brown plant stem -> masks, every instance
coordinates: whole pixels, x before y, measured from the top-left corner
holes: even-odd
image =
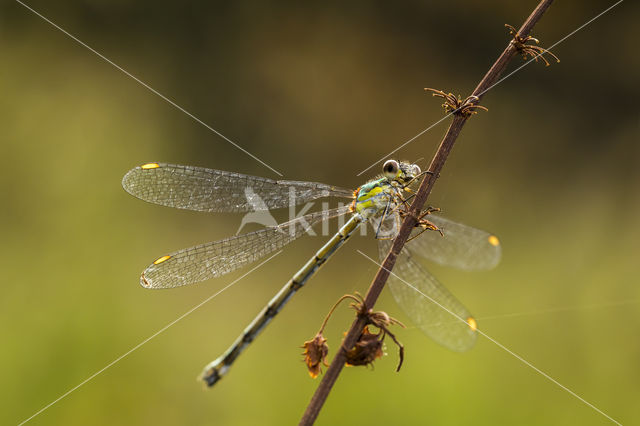
[[[454,117],[442,141],[429,166],[429,172],[423,180],[416,194],[415,198],[394,242],[370,286],[365,297],[365,306],[369,309],[373,308],[386,282],[400,252],[417,222],[417,218],[425,203],[463,126],[469,117],[463,114],[454,113]],[[366,318],[358,316],[347,333],[341,346],[323,377],[298,425],[308,426],[314,423],[329,393],[345,364],[346,351],[354,346],[366,323]],[[487,90],[495,83],[506,68],[508,63],[517,52],[517,47],[511,41],[477,86],[472,95],[477,96],[479,101]],[[540,19],[553,0],[542,0],[522,25],[518,32],[520,36],[525,37]]]

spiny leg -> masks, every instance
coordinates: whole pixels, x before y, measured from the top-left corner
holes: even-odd
[[[395,208],[394,209],[390,211],[391,199],[389,199],[381,216],[377,227],[376,228],[375,238],[377,239],[381,239],[380,234],[381,229],[384,222],[388,216]]]
[[[430,206],[422,212],[416,218],[417,222],[415,226],[417,228],[422,228],[420,232],[413,236],[406,241],[408,242],[416,238],[420,235],[427,230],[431,230],[439,232],[442,237],[444,234],[440,228],[438,228],[434,223],[424,218],[428,215],[434,212],[439,212],[440,208]],[[410,214],[408,211],[399,211],[400,216],[405,217]]]

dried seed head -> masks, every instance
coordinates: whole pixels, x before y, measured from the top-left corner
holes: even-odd
[[[360,296],[355,298],[357,302],[350,305],[357,311],[359,316],[365,317],[368,324],[370,324],[379,329],[378,335],[370,332],[368,326],[365,327],[354,347],[347,351],[346,356],[346,361],[347,365],[368,365],[384,355],[382,348],[384,339],[388,334],[399,349],[399,362],[396,371],[399,371],[403,361],[404,355],[404,348],[396,338],[394,334],[389,331],[388,327],[392,325],[399,325],[404,328],[405,326],[399,321],[382,311],[374,311],[366,308],[364,299]]]
[[[479,102],[479,98],[474,95],[469,96],[463,101],[459,94],[457,97],[451,93],[446,93],[440,90],[429,88],[425,88],[425,91],[432,92],[432,96],[444,98],[445,102],[442,105],[446,113],[450,113],[467,117],[477,113],[477,109],[488,111],[486,107],[476,104]]]
[[[309,373],[312,378],[316,378],[321,371],[321,364],[328,366],[326,359],[328,352],[328,346],[324,337],[320,332],[313,339],[304,343],[302,347],[305,349],[303,353],[305,363],[306,363]]]
[[[552,56],[558,63],[560,62],[559,58],[554,54],[548,50],[539,46],[535,46],[539,43],[539,40],[531,36],[522,37],[516,29],[512,25],[505,24],[513,38],[511,42],[521,54],[524,60],[527,60],[528,56],[532,57],[537,63],[539,58],[544,62],[546,66],[550,65],[549,61],[542,55],[546,54]],[[533,41],[536,45],[527,43]]]
[[[372,364],[377,358],[381,358],[384,354],[382,350],[382,333],[376,334],[371,333],[367,327],[365,327],[360,337],[353,348],[346,352],[346,363],[351,366],[366,365]]]

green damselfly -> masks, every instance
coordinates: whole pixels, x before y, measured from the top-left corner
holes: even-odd
[[[310,227],[334,217],[349,215],[349,219],[340,229],[283,287],[223,355],[205,367],[202,378],[210,387],[226,374],[233,362],[327,259],[364,223],[373,223],[378,241],[380,258],[384,258],[401,221],[401,214],[411,196],[411,188],[423,175],[418,165],[388,159],[383,166],[383,173],[354,191],[320,183],[298,181],[276,180],[198,167],[156,163],[149,163],[130,170],[123,178],[123,188],[134,196],[148,202],[181,209],[212,212],[248,212],[273,209],[302,204],[324,197],[334,197],[353,200],[349,205],[305,215],[278,225],[177,251],[158,258],[141,274],[140,283],[145,288],[170,288],[199,282],[228,273],[255,261],[304,235]],[[454,222],[437,215],[429,215],[428,225],[443,232],[423,232],[425,227],[418,227],[400,254],[388,282],[393,296],[417,327],[438,343],[454,351],[465,351],[472,347],[477,337],[477,323],[465,307],[414,258],[414,254],[441,264],[469,270],[490,269],[500,260],[501,248],[497,237],[487,232]],[[437,304],[419,295],[417,291],[433,299]],[[410,282],[415,290],[403,283]],[[456,316],[466,321],[455,321]]]

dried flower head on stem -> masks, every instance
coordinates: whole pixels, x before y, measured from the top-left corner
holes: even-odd
[[[369,365],[379,358],[383,355],[382,348],[385,336],[389,335],[399,349],[399,361],[395,371],[400,370],[404,357],[404,347],[397,339],[394,334],[389,331],[388,327],[392,325],[399,325],[404,328],[405,327],[401,322],[394,318],[390,317],[387,313],[380,311],[375,312],[367,308],[364,300],[361,295],[357,294],[351,297],[356,301],[350,305],[357,311],[358,315],[365,318],[367,324],[364,328],[354,347],[346,350],[346,365]],[[380,330],[377,334],[370,332],[368,325],[372,325]]]
[[[539,58],[543,60],[546,66],[551,65],[543,55],[545,53],[551,56],[559,63],[560,61],[557,56],[548,50],[536,45],[539,44],[539,40],[531,36],[522,37],[514,27],[508,24],[505,24],[513,38],[511,42],[518,50],[522,55],[525,61],[529,55],[537,62]],[[526,44],[532,40],[535,44]]]
[[[305,349],[303,353],[304,359],[308,369],[309,374],[312,378],[316,378],[320,374],[322,365],[328,367],[329,365],[326,360],[328,353],[328,346],[326,342],[326,338],[319,332],[314,338],[304,343],[302,347]]]
[[[323,336],[323,332],[329,319],[339,304],[344,300],[349,298],[357,300],[353,295],[343,295],[332,307],[325,318],[319,330],[313,338],[305,342],[302,347],[305,350],[302,354],[310,376],[315,379],[321,372],[321,365],[328,366],[326,360],[329,350],[326,338]]]
[[[442,97],[445,101],[442,105],[446,113],[452,113],[456,115],[461,115],[465,117],[469,117],[472,115],[477,113],[477,109],[488,111],[486,107],[477,104],[479,101],[479,97],[474,95],[469,96],[463,102],[459,94],[457,97],[451,93],[446,93],[440,90],[429,88],[424,88],[425,91],[432,92],[433,97]]]
[[[404,349],[393,333],[388,330],[389,326],[396,324],[405,327],[402,323],[381,311],[375,312],[366,308],[363,297],[356,293],[356,295],[345,294],[333,306],[325,318],[319,330],[313,338],[303,344],[304,351],[303,356],[310,376],[315,379],[321,372],[322,365],[327,366],[326,360],[328,353],[327,341],[323,334],[326,324],[339,304],[348,298],[354,301],[349,305],[356,310],[358,315],[366,318],[367,325],[371,325],[379,329],[379,333],[372,333],[366,326],[353,348],[346,349],[346,365],[370,365],[384,354],[383,349],[384,338],[389,335],[399,348],[399,362],[396,371],[400,369],[404,356]]]

